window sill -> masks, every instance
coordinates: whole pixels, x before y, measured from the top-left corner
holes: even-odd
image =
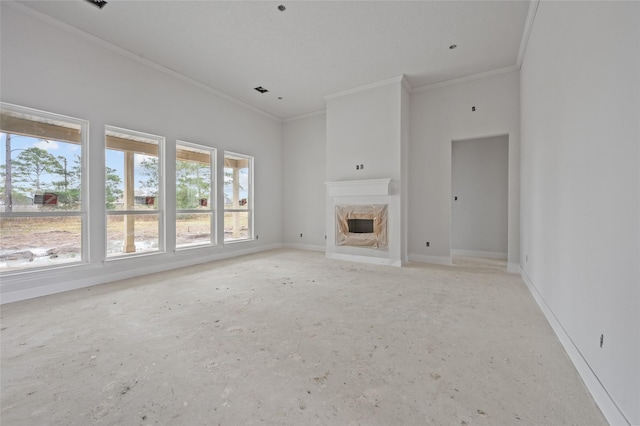
[[[241,243],[243,243],[255,241],[255,238],[249,238],[245,239],[241,239],[225,241],[224,240],[223,245],[231,245]]]

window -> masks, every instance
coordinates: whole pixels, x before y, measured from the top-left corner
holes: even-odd
[[[0,213],[0,271],[13,271],[87,261],[86,239],[87,219],[86,214],[87,198],[85,193],[86,179],[85,167],[87,127],[86,121],[2,103],[0,110],[0,163],[2,178]]]
[[[215,219],[214,209],[215,205],[213,190],[215,186],[212,181],[214,174],[215,154],[215,149],[178,141],[176,145],[176,248],[182,248],[201,245],[210,245],[215,244]]]
[[[235,241],[248,240],[253,238],[252,229],[253,218],[252,214],[253,210],[253,198],[252,194],[253,178],[253,157],[225,152],[224,163],[224,242],[230,242]]]
[[[106,156],[105,195],[107,219],[106,241],[107,245],[106,252],[108,257],[163,251],[164,247],[163,187],[162,158],[164,138],[157,136],[106,126]]]

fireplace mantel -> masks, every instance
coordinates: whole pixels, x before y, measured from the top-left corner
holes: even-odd
[[[356,180],[344,181],[326,182],[327,190],[327,195],[330,197],[341,197],[364,196],[381,196],[390,195],[390,186],[391,178],[385,178],[381,179],[376,179]]]

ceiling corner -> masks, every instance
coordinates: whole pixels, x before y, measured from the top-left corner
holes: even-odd
[[[530,35],[532,30],[535,17],[540,1],[541,0],[530,0],[527,16],[523,30],[516,63],[517,67],[521,68],[526,52]]]

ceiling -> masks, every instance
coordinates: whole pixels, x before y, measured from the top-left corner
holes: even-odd
[[[151,1],[109,0],[103,10],[83,0],[36,1],[19,1],[19,3],[72,26],[265,112],[281,120],[325,109],[324,96],[403,74],[414,89],[424,86],[491,70],[515,65],[529,6],[529,1],[286,1]],[[264,95],[253,89],[259,85],[269,90]],[[285,5],[286,11],[277,10],[279,5]]]

